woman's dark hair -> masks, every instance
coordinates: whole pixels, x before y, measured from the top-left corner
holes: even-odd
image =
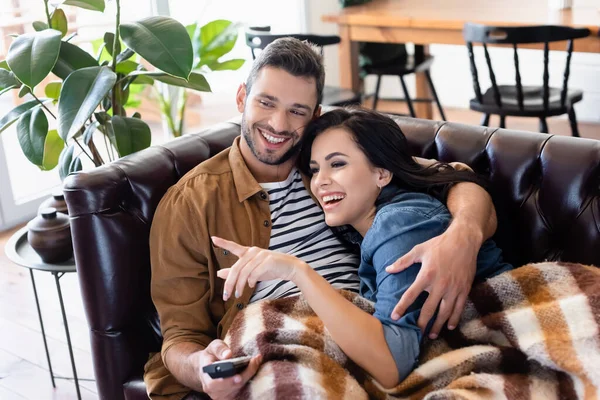
[[[427,193],[445,202],[449,190],[453,184],[461,182],[473,182],[485,188],[488,182],[482,177],[470,171],[460,171],[456,170],[446,163],[439,162],[427,167],[423,166],[414,160],[407,140],[397,123],[390,118],[377,112],[363,109],[337,109],[327,112],[307,125],[304,132],[302,150],[300,156],[300,170],[311,177],[310,164],[312,144],[318,135],[332,128],[341,128],[350,133],[371,164],[377,168],[383,168],[391,172],[393,176],[391,183],[403,189]],[[379,202],[387,199],[378,199]]]

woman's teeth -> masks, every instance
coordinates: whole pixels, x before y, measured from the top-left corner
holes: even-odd
[[[337,200],[341,200],[346,197],[344,196],[346,195],[328,195],[330,196],[325,196],[323,197],[323,201],[326,203]]]
[[[270,135],[260,130],[261,133],[266,140],[270,143],[274,144],[281,143],[287,139],[283,138],[277,138]]]

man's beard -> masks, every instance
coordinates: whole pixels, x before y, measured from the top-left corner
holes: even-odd
[[[263,153],[259,153],[256,148],[256,144],[252,135],[253,130],[257,135],[261,135],[257,128],[257,124],[254,124],[252,131],[246,122],[245,116],[242,116],[241,132],[253,155],[260,161],[268,165],[281,165],[296,155],[297,155],[301,147],[301,143],[296,132],[277,133],[271,128],[260,128],[265,131],[282,136],[291,138],[291,140],[296,142],[289,150],[279,157],[275,154],[269,152],[268,150]]]

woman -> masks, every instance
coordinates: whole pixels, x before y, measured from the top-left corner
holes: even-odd
[[[423,334],[416,324],[426,296],[423,292],[403,316],[392,315],[394,307],[417,276],[421,264],[416,264],[397,274],[388,274],[385,268],[417,245],[443,233],[451,221],[451,216],[444,203],[446,195],[452,184],[467,181],[483,184],[482,179],[470,171],[457,171],[448,165],[439,163],[426,168],[417,163],[410,155],[407,141],[397,124],[391,119],[373,111],[337,109],[326,113],[306,127],[300,168],[311,177],[311,190],[324,210],[326,223],[332,227],[351,226],[346,238],[361,246],[361,263],[358,271],[361,283],[361,295],[375,303],[375,313],[370,315],[347,301],[305,262],[289,255],[256,248],[246,248],[219,238],[213,238],[215,245],[228,249],[241,258],[233,268],[219,271],[218,275],[240,288],[247,282],[252,288],[260,280],[280,279],[292,281],[296,284],[342,350],[356,363],[369,373],[384,387],[394,387],[412,371],[418,359],[420,344]],[[492,241],[486,241],[478,254],[476,279],[483,279],[513,268],[501,260],[501,252]]]

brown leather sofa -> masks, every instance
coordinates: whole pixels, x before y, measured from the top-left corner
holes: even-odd
[[[227,147],[239,132],[239,123],[235,121],[220,124],[198,134],[188,135],[161,146],[156,146],[96,169],[71,175],[65,182],[66,199],[70,212],[76,263],[90,331],[95,373],[100,398],[110,400],[147,398],[142,378],[144,364],[149,353],[160,349],[161,337],[157,315],[150,297],[149,231],[155,209],[166,190],[194,166]],[[559,260],[600,265],[600,141],[405,118],[397,118],[398,122],[409,139],[415,155],[447,161],[458,161],[466,163],[490,178],[500,226],[494,238],[504,251],[506,259],[517,266],[530,261]]]

